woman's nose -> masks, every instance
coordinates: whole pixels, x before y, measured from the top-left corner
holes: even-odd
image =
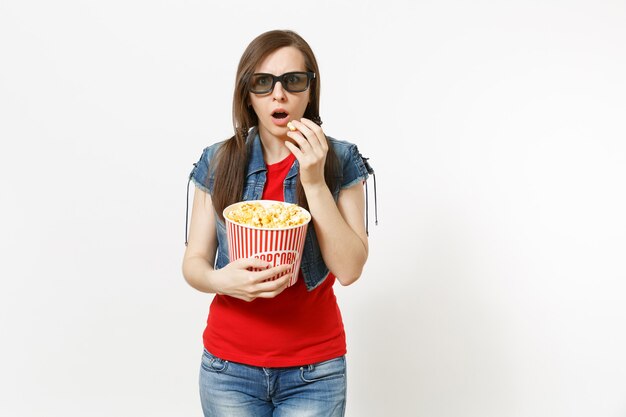
[[[275,99],[279,101],[286,99],[286,95],[285,91],[282,86],[282,83],[278,80],[275,85],[272,93],[274,98]]]

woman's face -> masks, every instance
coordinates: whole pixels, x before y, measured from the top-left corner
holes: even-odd
[[[302,118],[309,102],[310,88],[305,91],[293,93],[285,90],[281,81],[276,81],[272,91],[264,94],[249,93],[249,102],[252,106],[258,118],[259,132],[264,139],[276,138],[282,140],[287,140],[287,123],[291,120]],[[297,48],[289,46],[278,49],[270,54],[255,67],[255,74],[264,73],[280,76],[286,73],[295,72],[305,72],[306,70],[303,54]]]

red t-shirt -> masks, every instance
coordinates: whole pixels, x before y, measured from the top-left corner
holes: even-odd
[[[284,367],[310,364],[338,357],[346,353],[346,345],[344,329],[340,311],[333,290],[335,278],[331,273],[319,287],[311,291],[307,291],[301,272],[296,283],[274,298],[269,299],[259,298],[249,302],[223,295],[215,295],[210,309],[206,328],[203,335],[204,346],[212,354],[225,360],[263,367]],[[281,162],[267,166],[267,178],[263,195],[263,199],[284,201],[283,182],[289,170],[295,161],[295,157],[291,154]]]

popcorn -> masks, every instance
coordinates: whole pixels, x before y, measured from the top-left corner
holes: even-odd
[[[296,131],[296,127],[293,125],[291,121],[290,120],[287,124],[287,128],[288,127],[290,131]]]
[[[273,200],[250,200],[232,204],[224,209],[223,214],[225,221],[229,261],[235,261],[239,259],[253,257],[267,261],[270,267],[285,264],[289,264],[293,266],[282,274],[289,276],[289,286],[293,285],[298,279],[308,225],[311,219],[310,213],[305,209],[296,205]]]
[[[309,219],[307,213],[295,204],[275,202],[269,205],[264,205],[258,202],[245,202],[227,213],[226,217],[233,222],[247,226],[272,229],[277,228],[287,228],[305,224]]]

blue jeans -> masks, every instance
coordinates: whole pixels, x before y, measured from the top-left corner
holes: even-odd
[[[343,417],[345,412],[346,394],[346,362],[344,356],[319,363],[297,367],[275,368],[256,367],[223,360],[214,356],[205,350],[203,354],[200,375],[200,394],[204,417]]]

